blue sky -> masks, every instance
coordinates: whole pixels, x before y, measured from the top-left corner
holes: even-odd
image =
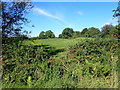
[[[32,2],[34,6],[34,7],[31,11],[26,17],[31,21],[30,23],[24,26],[24,29],[28,31],[32,31],[31,36],[31,37],[35,37],[38,36],[41,31],[43,31],[52,30],[55,34],[57,36],[62,33],[63,29],[69,27],[74,29],[74,31],[80,31],[84,28],[95,27],[100,29],[105,23],[111,23],[114,25],[118,24],[116,19],[112,19],[113,12],[112,11],[114,8],[115,10],[117,6],[117,2]],[[33,24],[36,27],[32,27]]]

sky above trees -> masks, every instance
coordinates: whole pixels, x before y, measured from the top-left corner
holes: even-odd
[[[73,28],[74,31],[82,31],[83,28],[95,27],[101,29],[102,26],[106,23],[111,23],[114,25],[118,24],[117,23],[117,19],[111,19],[113,18],[113,14],[112,10],[116,9],[118,3],[116,2],[33,2],[34,7],[29,14],[26,15],[26,16],[31,22],[28,24],[24,26],[24,29],[32,32],[30,35],[33,37],[39,36],[39,33],[42,31],[52,30],[55,34],[57,36],[64,30],[62,29],[69,28]],[[34,27],[31,26],[34,25]]]

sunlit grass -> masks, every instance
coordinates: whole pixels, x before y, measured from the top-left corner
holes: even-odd
[[[82,42],[86,39],[94,39],[92,38],[84,38],[80,37],[82,38],[68,39],[62,39],[58,38],[50,39],[42,39],[32,40],[34,41],[27,40],[22,43],[25,45],[48,45],[52,47],[55,47],[57,49],[64,49],[62,48],[66,49],[70,46],[75,44],[79,42]]]

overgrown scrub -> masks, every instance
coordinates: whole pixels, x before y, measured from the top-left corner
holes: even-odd
[[[62,80],[62,82],[65,82],[62,87],[77,88],[77,87],[82,88],[80,87],[87,88],[85,87],[91,88],[95,87],[102,88],[109,88],[118,87],[118,76],[117,76],[119,68],[117,67],[118,59],[118,40],[116,39],[109,39],[105,38],[107,39],[97,39],[89,40],[87,39],[83,41],[85,42],[80,42],[76,44],[69,47],[69,51],[67,52],[65,57],[62,57],[57,60],[54,60],[53,58],[53,62],[51,62],[53,67],[58,67],[59,65],[60,76]]]
[[[117,56],[118,58],[118,40],[114,39],[95,39],[89,40],[91,39],[85,39],[85,40],[69,47],[68,52],[65,53],[63,57],[58,56],[54,56],[58,50],[47,45],[30,45],[30,46],[18,44],[7,45],[3,45],[3,77],[2,75],[3,81],[3,87],[13,88],[13,87],[17,88],[21,87],[26,88],[30,87],[31,88],[109,88],[118,87],[117,83],[117,73],[118,69],[116,66],[118,61]]]
[[[92,75],[94,77],[106,77],[110,75],[112,75],[112,71],[117,70],[115,69],[117,64],[114,63],[117,63],[116,59],[118,56],[118,40],[114,39],[95,39],[93,40],[85,40],[83,43],[79,43],[75,45],[70,47],[70,49],[68,53],[69,56],[74,56],[72,57],[68,57],[72,60],[74,59],[76,61],[80,64],[82,65],[82,75],[88,75],[86,76]]]
[[[12,44],[4,44],[2,48],[3,48],[2,54],[3,60],[2,58],[3,70],[3,74],[2,79],[3,77],[3,83],[9,84],[12,83],[21,83],[25,85],[29,82],[30,77],[33,77],[30,79],[36,80],[41,77],[38,73],[42,74],[43,72],[42,68],[41,63],[43,64],[46,60],[47,59],[49,58],[49,52],[46,52],[50,49],[49,48],[48,46],[39,46],[41,45],[35,46],[28,46],[14,43]]]

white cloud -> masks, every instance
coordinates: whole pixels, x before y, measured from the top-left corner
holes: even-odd
[[[62,21],[62,19],[60,17],[53,15],[50,13],[40,8],[36,7],[32,9],[42,15],[56,19]]]
[[[80,15],[83,15],[83,12],[80,11],[76,12]]]
[[[37,7],[34,7],[33,10],[39,14],[42,15],[55,19],[60,21],[67,25],[69,27],[71,27],[73,25],[71,24],[67,21],[60,17],[59,16],[61,15],[57,14],[59,15],[54,15],[45,10],[42,9]]]

